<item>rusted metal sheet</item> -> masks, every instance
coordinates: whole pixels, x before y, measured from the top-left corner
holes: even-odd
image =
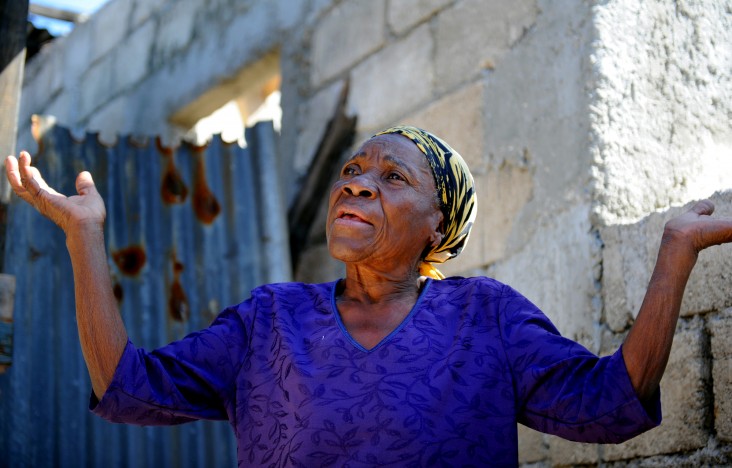
[[[106,234],[110,272],[129,336],[138,347],[155,348],[208,325],[223,307],[246,300],[252,288],[266,281],[277,270],[280,280],[289,280],[288,242],[283,208],[277,214],[272,203],[262,205],[262,191],[278,190],[278,177],[270,171],[264,180],[262,168],[275,160],[272,124],[261,124],[247,131],[249,149],[215,139],[203,149],[185,145],[175,149],[162,148],[153,138],[143,143],[122,137],[112,148],[100,144],[94,134],[76,142],[66,129],[55,127],[45,132],[36,162],[50,185],[67,194],[74,193],[74,178],[80,170],[90,170],[107,206]],[[199,422],[168,428],[145,428],[110,424],[88,413],[90,383],[80,351],[75,321],[72,273],[63,233],[16,198],[10,206],[5,272],[16,276],[13,363],[0,378],[0,466],[235,466],[235,441],[226,422]],[[275,218],[274,226],[262,227],[261,219]]]

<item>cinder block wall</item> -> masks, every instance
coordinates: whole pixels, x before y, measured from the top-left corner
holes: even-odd
[[[545,310],[562,332],[601,354],[615,351],[632,323],[650,274],[664,222],[693,200],[712,195],[720,213],[732,216],[732,139],[732,83],[732,2],[713,0],[682,2],[628,0],[596,1],[505,0],[113,0],[89,21],[47,48],[26,67],[18,147],[35,148],[29,133],[31,113],[55,114],[59,124],[81,131],[98,131],[105,140],[117,134],[160,135],[170,142],[185,131],[167,122],[171,115],[273,50],[280,50],[283,112],[280,165],[288,169],[289,198],[296,196],[296,178],[304,174],[345,82],[350,79],[348,112],[358,115],[358,141],[391,124],[408,123],[428,128],[452,143],[470,164],[478,183],[479,219],[465,253],[442,270],[449,274],[488,274],[514,286]],[[520,460],[538,466],[609,463],[647,466],[732,463],[732,289],[730,282],[732,251],[727,246],[703,254],[689,286],[668,371],[661,385],[665,417],[662,427],[618,447],[575,444],[524,429],[520,431]],[[298,280],[329,280],[342,273],[342,267],[329,259],[325,245],[315,245],[305,254]]]

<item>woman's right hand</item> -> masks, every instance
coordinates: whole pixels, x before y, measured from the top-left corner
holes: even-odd
[[[57,192],[46,183],[37,168],[31,165],[31,155],[26,152],[21,152],[18,159],[13,156],[8,156],[5,161],[6,175],[14,192],[37,210],[56,224],[68,235],[80,229],[102,229],[106,215],[106,211],[103,200],[96,189],[90,173],[86,171],[82,172],[78,175],[75,183],[78,194],[68,197]]]

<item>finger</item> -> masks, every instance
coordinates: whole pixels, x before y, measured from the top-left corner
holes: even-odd
[[[52,195],[60,195],[58,192],[49,186],[41,175],[39,170],[35,167],[31,165],[31,156],[26,152],[21,152],[19,163],[20,167],[19,167],[21,182],[26,190],[29,192],[32,197],[36,197],[44,191]]]
[[[95,185],[91,174],[87,171],[82,171],[77,177],[75,182],[77,193],[80,195],[85,195],[96,192]]]
[[[18,161],[13,155],[7,157],[5,160],[6,176],[12,188],[17,192],[17,190],[22,189],[20,174],[18,165]]]
[[[31,158],[30,154],[26,151],[21,151],[19,155],[18,162],[19,167],[21,168],[25,166],[31,167]]]
[[[34,198],[41,192],[42,188],[38,179],[41,179],[38,170],[30,165],[31,161],[30,155],[26,152],[21,152],[19,160],[19,169],[20,179],[24,189]]]
[[[5,161],[6,176],[13,190],[17,196],[33,206],[35,206],[31,195],[24,185],[24,178],[19,167],[19,161],[13,156],[8,156]]]
[[[692,211],[699,215],[710,215],[714,212],[715,208],[714,204],[709,200],[701,200],[692,207],[690,211]]]
[[[717,245],[732,242],[732,220],[728,219],[709,219],[705,226],[703,235],[708,245]]]

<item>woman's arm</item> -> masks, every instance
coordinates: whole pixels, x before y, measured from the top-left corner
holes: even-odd
[[[694,205],[691,210],[669,221],[665,227],[655,267],[650,280],[647,291],[637,317],[622,347],[623,356],[632,384],[641,400],[649,398],[656,392],[668,360],[686,283],[696,262],[699,252],[708,247],[732,241],[732,220],[710,218],[715,206],[709,201],[705,200]]]
[[[91,176],[88,172],[82,172],[76,179],[77,195],[67,197],[57,192],[46,184],[36,167],[31,166],[31,156],[23,151],[18,159],[9,155],[5,161],[7,177],[15,193],[60,227],[66,235],[66,243],[71,259],[74,277],[77,323],[83,355],[89,372],[95,396],[101,398],[112,380],[117,365],[127,342],[127,334],[119,313],[111,284],[104,241],[104,222],[106,215],[104,203],[97,191]]]

